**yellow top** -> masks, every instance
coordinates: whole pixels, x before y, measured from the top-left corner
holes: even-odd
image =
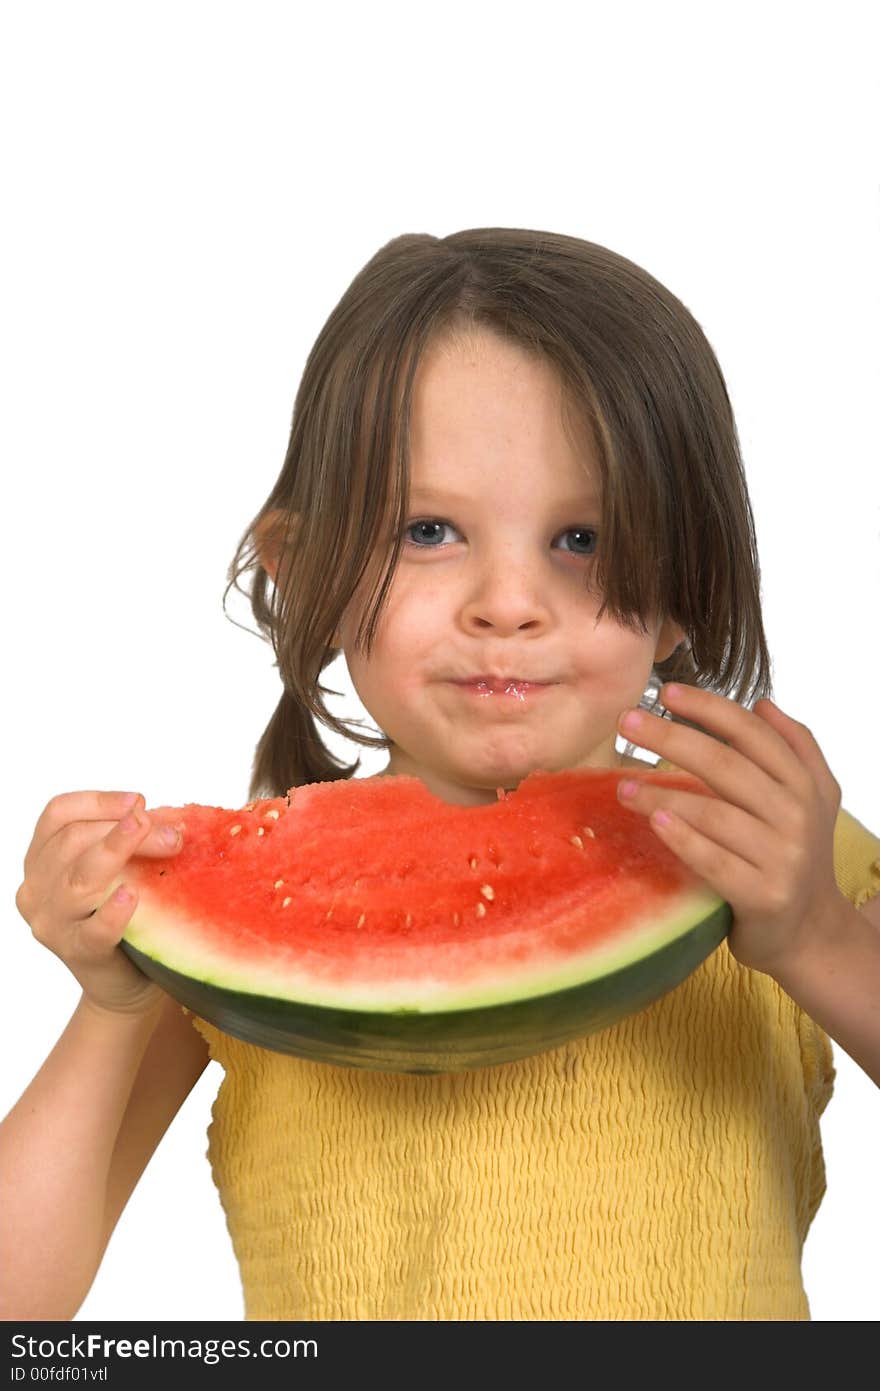
[[[268,1051],[237,1040],[194,1016],[194,1023],[225,1070],[208,1129],[208,1154],[241,1273],[246,1320],[806,1320],[810,1315],[800,1269],[803,1242],[826,1188],[819,1119],[831,1095],[835,1073],[830,1040],[768,975],[739,966],[724,942],[683,984],[646,1009],[613,1027],[524,1061],[448,1075],[398,1074],[335,1066]],[[880,889],[880,840],[842,809],[834,835],[835,869],[839,888],[857,907]]]

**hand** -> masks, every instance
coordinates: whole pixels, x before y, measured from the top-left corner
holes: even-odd
[[[733,908],[733,923],[728,936],[729,949],[742,965],[775,975],[820,937],[828,938],[849,904],[834,880],[833,834],[842,794],[811,731],[762,698],[751,712],[727,697],[694,687],[664,685],[660,700],[675,714],[719,735],[719,739],[640,711],[638,724],[623,723],[631,712],[622,714],[618,728],[637,745],[653,751],[702,780],[715,796],[704,796],[643,782],[633,798],[617,792],[624,805],[651,818],[652,829],[671,850]],[[666,825],[657,818],[664,811],[670,818]]]
[[[34,937],[58,956],[77,978],[90,1005],[114,1013],[147,1013],[164,999],[164,992],[135,967],[117,946],[134,911],[136,896],[119,903],[107,891],[134,854],[167,857],[177,852],[182,841],[170,845],[160,841],[160,826],[170,818],[146,813],[141,794],[129,811],[135,822],[129,828],[122,819],[127,812],[125,793],[87,791],[62,794],[51,799],[39,818],[24,863],[25,877],[16,894],[16,908],[31,927]]]

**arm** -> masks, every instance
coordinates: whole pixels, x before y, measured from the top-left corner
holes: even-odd
[[[0,1201],[3,1255],[0,1261],[0,1319],[72,1319],[88,1293],[117,1220],[157,1144],[208,1062],[206,1046],[175,1003],[164,996],[148,1014],[130,1015],[105,1011],[82,998],[51,1054],[0,1126]]]
[[[780,971],[771,973],[783,990],[863,1069],[876,1085],[880,1088],[880,894],[857,909],[841,894],[840,914],[825,936],[816,938]]]

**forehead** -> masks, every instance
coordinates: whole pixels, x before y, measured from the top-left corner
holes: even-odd
[[[414,480],[410,489],[410,496],[413,501],[454,506],[464,506],[475,501],[472,495]],[[583,488],[576,491],[568,490],[564,496],[552,496],[552,501],[564,507],[575,507],[596,503],[600,500],[598,490],[585,478]],[[550,487],[543,487],[542,494],[546,499],[551,497]]]
[[[414,384],[410,436],[411,496],[429,502],[464,504],[485,491],[495,493],[499,487],[533,486],[539,481],[541,497],[575,506],[598,502],[601,492],[601,473],[585,411],[576,408],[559,372],[548,359],[489,332],[430,346],[423,355]]]

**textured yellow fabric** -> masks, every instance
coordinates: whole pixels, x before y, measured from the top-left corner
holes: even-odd
[[[297,1320],[804,1320],[810,1317],[800,1266],[803,1241],[826,1188],[819,1119],[831,1095],[835,1073],[830,1040],[767,975],[740,967],[724,942],[682,985],[639,1014],[603,1032],[524,1061],[440,1076],[382,1073],[312,1062],[247,1045],[194,1018],[225,1073],[213,1107],[208,1154],[242,1277],[245,1318]],[[880,890],[880,840],[841,810],[834,845],[838,885],[854,903]]]

